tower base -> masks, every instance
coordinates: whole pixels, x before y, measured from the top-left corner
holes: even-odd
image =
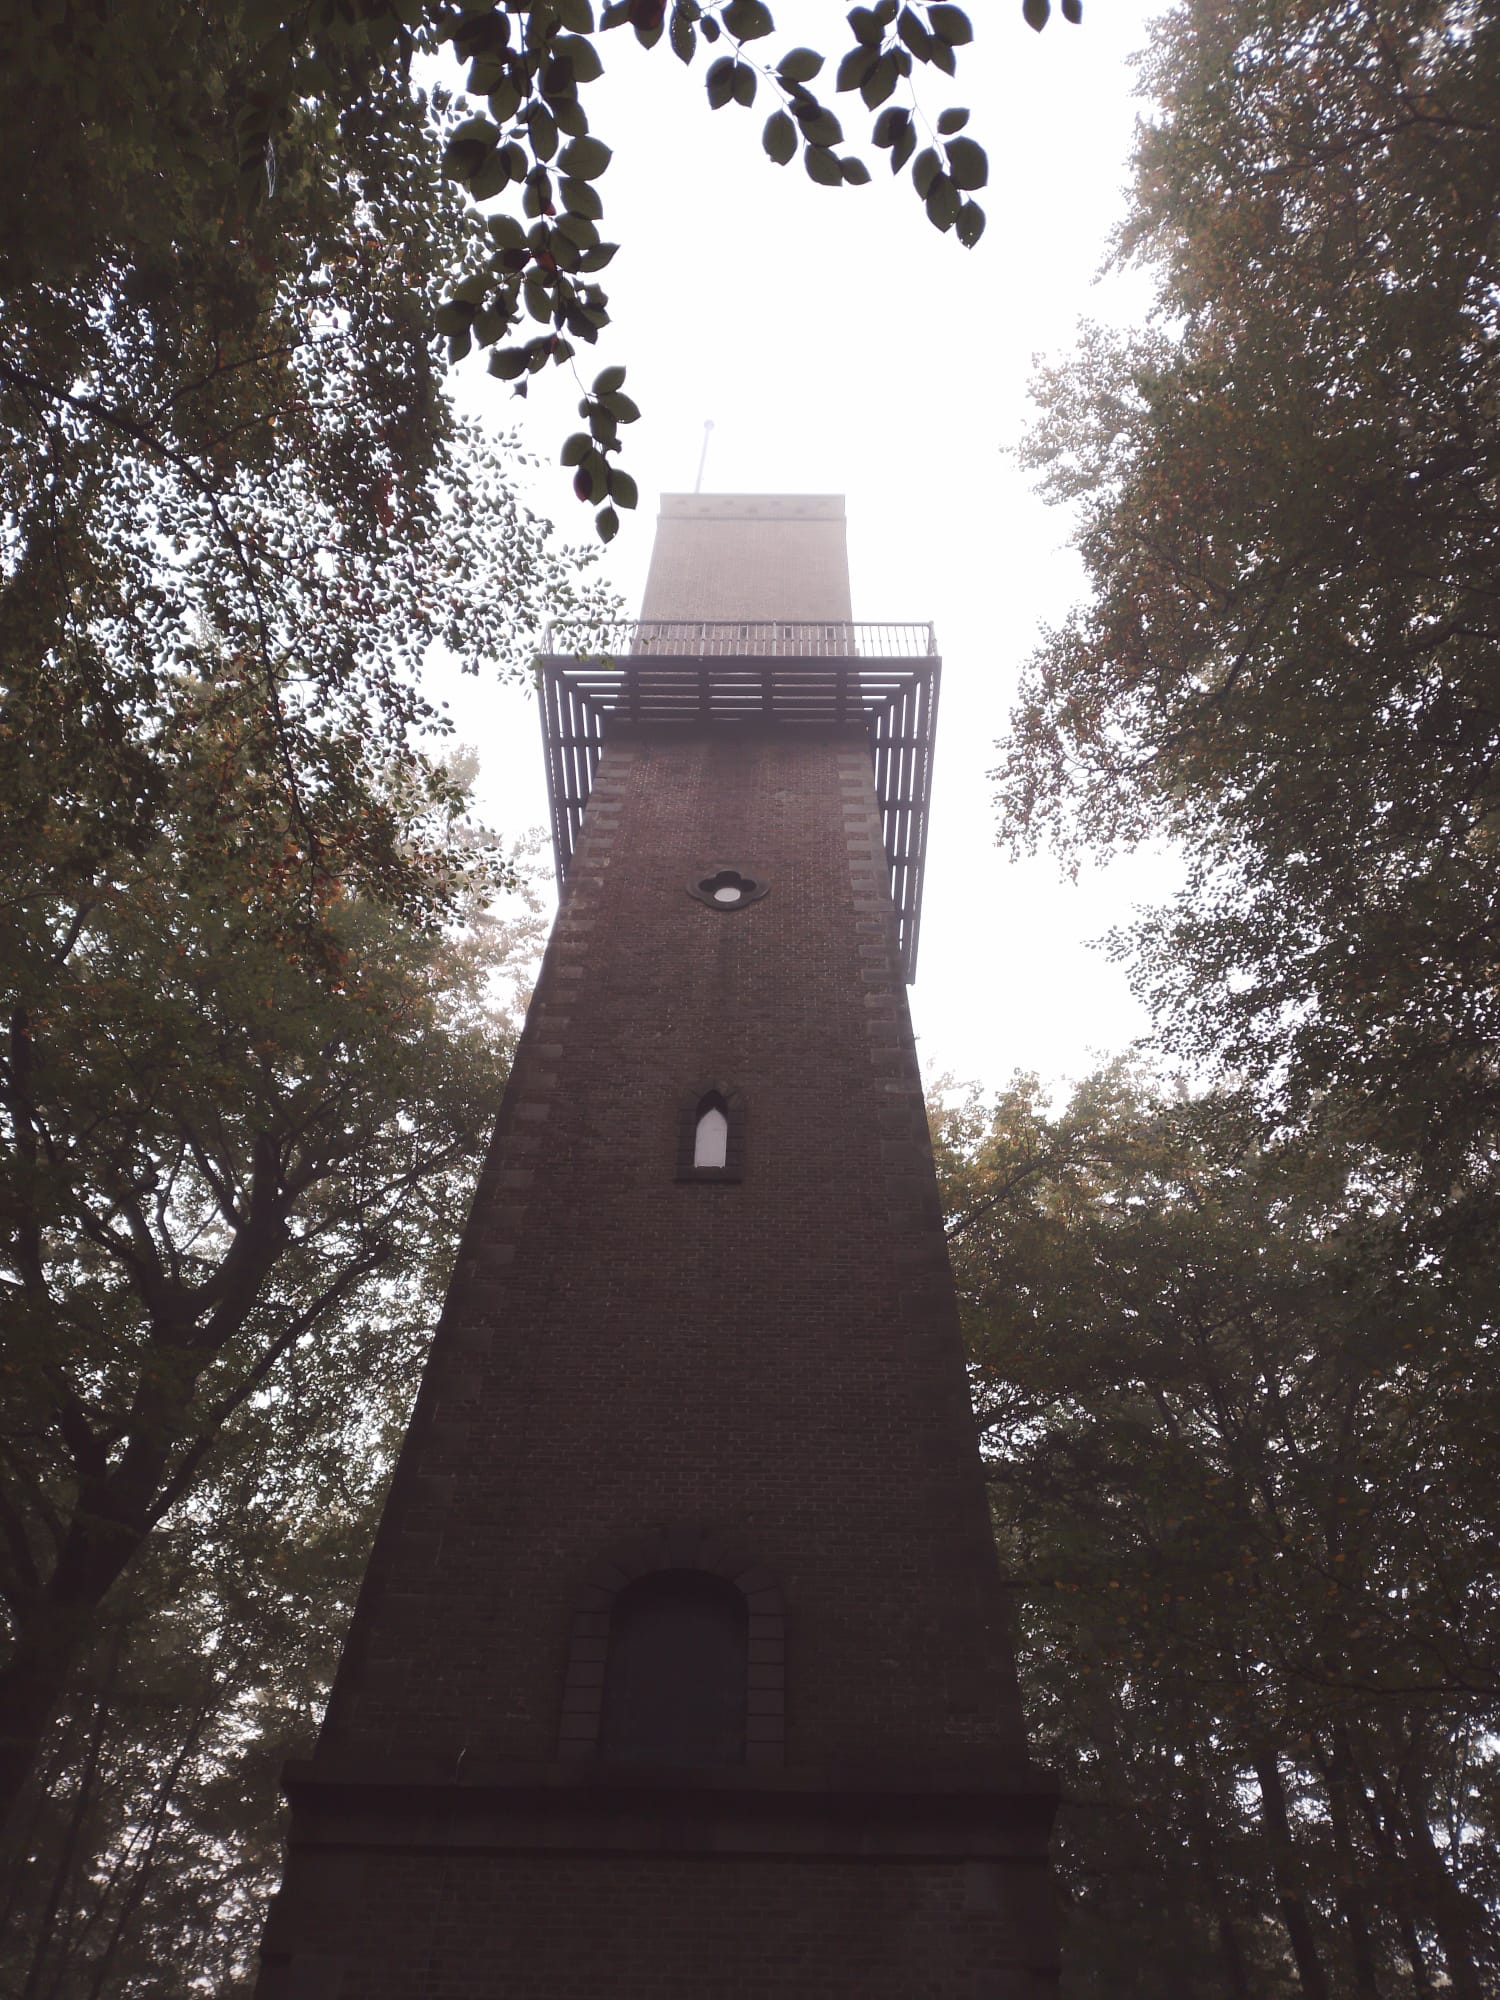
[[[804,1773],[592,1772],[569,1766],[467,1770],[445,1782],[394,1767],[334,1773],[322,1765],[291,1766],[286,1779],[294,1810],[287,1881],[268,1922],[257,2000],[649,2000],[1052,2000],[1058,1961],[1045,1846],[1057,1796],[1045,1773],[1019,1762],[978,1782]]]

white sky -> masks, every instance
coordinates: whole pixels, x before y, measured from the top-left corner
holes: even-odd
[[[1031,357],[1065,352],[1079,317],[1122,320],[1145,310],[1147,292],[1136,275],[1096,282],[1117,217],[1137,106],[1127,57],[1146,40],[1147,0],[1088,0],[1081,29],[1054,18],[1040,37],[1023,25],[1017,0],[972,0],[977,42],[960,52],[959,79],[919,75],[919,101],[931,121],[950,103],[971,108],[970,132],[989,152],[988,231],[972,252],[928,225],[906,175],[893,184],[884,157],[861,146],[875,177],[867,188],[824,189],[764,158],[758,133],[776,100],[764,85],[754,110],[707,108],[700,61],[686,71],[663,42],[648,54],[623,30],[601,38],[608,76],[589,91],[591,127],[616,150],[603,182],[607,237],[623,246],[606,274],[614,321],[580,373],[622,362],[643,420],[627,429],[624,459],[643,497],[607,556],[607,572],[633,614],[639,604],[659,492],[693,488],[706,417],[714,421],[704,491],[844,492],[856,618],[933,620],[944,665],[919,975],[911,999],[925,1070],[999,1087],[1019,1067],[1058,1081],[1125,1047],[1146,1025],[1118,969],[1088,943],[1171,886],[1170,866],[1140,858],[1068,885],[1050,860],[1012,864],[997,851],[989,780],[1017,672],[1045,622],[1059,618],[1082,587],[1064,515],[1043,506],[1008,455],[1027,421]],[[519,689],[445,685],[461,735],[480,749],[486,818],[509,834],[546,820],[535,705]],[[578,387],[565,377],[536,376],[525,404],[468,363],[463,403],[517,429],[548,466],[575,419]],[[772,52],[796,42],[843,51],[843,8],[781,0]],[[543,471],[535,500],[573,538],[589,526],[561,471]],[[856,99],[833,99],[853,142],[866,115]]]

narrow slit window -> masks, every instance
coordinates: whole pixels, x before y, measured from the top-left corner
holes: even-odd
[[[727,1105],[718,1092],[708,1094],[699,1104],[695,1123],[693,1161],[694,1169],[723,1169],[727,1163],[729,1123]]]

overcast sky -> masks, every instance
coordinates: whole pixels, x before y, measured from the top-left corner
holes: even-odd
[[[948,104],[966,105],[990,160],[986,236],[971,252],[929,226],[906,177],[893,184],[883,158],[871,153],[872,185],[827,191],[764,158],[758,132],[774,100],[710,111],[699,64],[685,71],[663,43],[648,54],[619,31],[601,41],[609,74],[589,95],[592,128],[616,150],[603,182],[609,238],[623,246],[608,273],[614,321],[583,370],[621,362],[644,418],[627,431],[626,461],[643,499],[607,556],[608,573],[632,612],[638,607],[659,492],[693,488],[706,418],[713,420],[704,491],[842,492],[846,495],[855,617],[933,621],[944,663],[921,956],[912,1002],[925,1070],[999,1086],[1019,1067],[1061,1080],[1124,1048],[1146,1025],[1119,972],[1090,942],[1171,884],[1168,865],[1137,860],[1068,885],[1050,860],[1014,864],[998,852],[989,779],[1017,673],[1043,624],[1061,616],[1083,587],[1064,516],[1042,505],[1009,454],[1026,424],[1032,357],[1066,353],[1080,317],[1125,320],[1145,310],[1147,291],[1134,273],[1097,282],[1117,218],[1138,102],[1130,62],[1158,8],[1141,0],[1088,0],[1081,29],[1054,18],[1040,37],[1025,27],[1014,0],[974,0],[977,43],[961,53],[958,80],[923,73],[918,98],[932,121]],[[453,697],[460,733],[481,751],[489,816],[510,833],[545,819],[535,708],[521,692],[466,684]],[[524,405],[474,367],[462,397],[549,460],[575,421],[576,383],[538,376]],[[786,0],[775,10],[787,40],[842,49],[842,8]],[[566,532],[581,536],[587,522],[559,473],[546,472],[535,493]]]

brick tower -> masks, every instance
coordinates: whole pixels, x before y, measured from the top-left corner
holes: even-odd
[[[541,698],[562,902],[315,1756],[286,1774],[293,1810],[287,1877],[264,1937],[261,2000],[1019,2000],[1056,1991],[1045,1847],[1055,1794],[1027,1757],[904,993],[915,956],[937,666],[929,627],[852,624],[841,499],[670,495],[664,503],[640,622],[575,636],[541,663]]]

